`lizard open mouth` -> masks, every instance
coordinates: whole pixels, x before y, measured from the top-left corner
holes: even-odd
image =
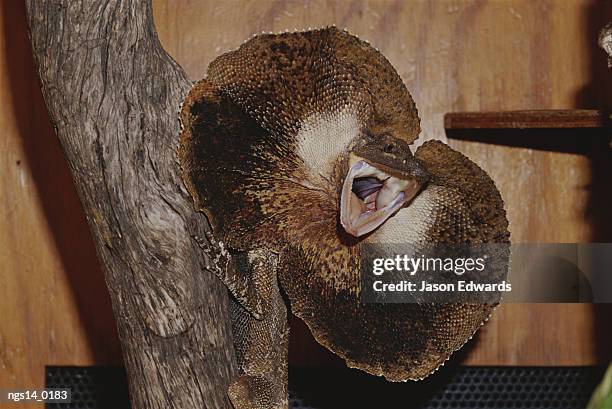
[[[394,176],[363,160],[359,160],[350,169],[344,181],[341,194],[340,213],[340,221],[345,230],[350,234],[357,237],[367,234],[381,225],[407,202],[411,200],[419,191],[421,184],[415,179],[405,176]]]

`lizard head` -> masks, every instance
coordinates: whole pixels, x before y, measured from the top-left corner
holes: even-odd
[[[392,137],[388,132],[376,137],[369,132],[360,138],[350,152],[348,163],[348,171],[342,184],[340,203],[340,221],[346,232],[354,236],[359,237],[371,232],[380,226],[401,208],[412,200],[429,178],[429,174],[422,163],[413,156],[408,143],[401,139]]]
[[[402,80],[386,58],[366,42],[332,27],[319,30],[256,36],[237,49],[220,56],[209,65],[207,78],[197,83],[186,97],[181,112],[182,130],[178,154],[186,186],[199,208],[208,214],[216,236],[230,251],[263,248],[279,254],[278,276],[293,313],[305,321],[317,341],[346,360],[348,365],[393,380],[420,379],[432,372],[468,340],[492,312],[493,305],[362,304],[361,299],[361,263],[365,244],[406,243],[479,243],[491,241],[507,242],[509,236],[502,198],[490,177],[472,161],[441,142],[427,142],[412,154],[410,146],[420,134],[420,122],[414,102]]]

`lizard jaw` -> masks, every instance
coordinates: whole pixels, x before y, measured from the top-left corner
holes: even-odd
[[[421,184],[416,179],[392,176],[364,160],[360,160],[350,168],[343,184],[340,202],[340,221],[346,232],[356,237],[364,235],[371,232],[380,226],[406,203],[410,201],[420,190]]]

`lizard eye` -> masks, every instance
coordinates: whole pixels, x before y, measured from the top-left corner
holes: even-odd
[[[351,167],[344,181],[341,197],[340,220],[345,230],[350,234],[357,237],[369,233],[381,225],[407,202],[413,198],[420,188],[420,184],[416,179],[408,178],[401,178],[392,176],[363,160],[361,160]]]
[[[383,151],[386,153],[392,153],[395,149],[395,145],[392,143],[388,143],[383,147]]]

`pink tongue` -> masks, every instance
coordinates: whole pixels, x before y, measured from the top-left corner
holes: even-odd
[[[376,192],[369,195],[370,196],[365,197],[364,202],[366,206],[366,211],[375,211],[376,209],[376,199],[378,192],[377,190]]]

